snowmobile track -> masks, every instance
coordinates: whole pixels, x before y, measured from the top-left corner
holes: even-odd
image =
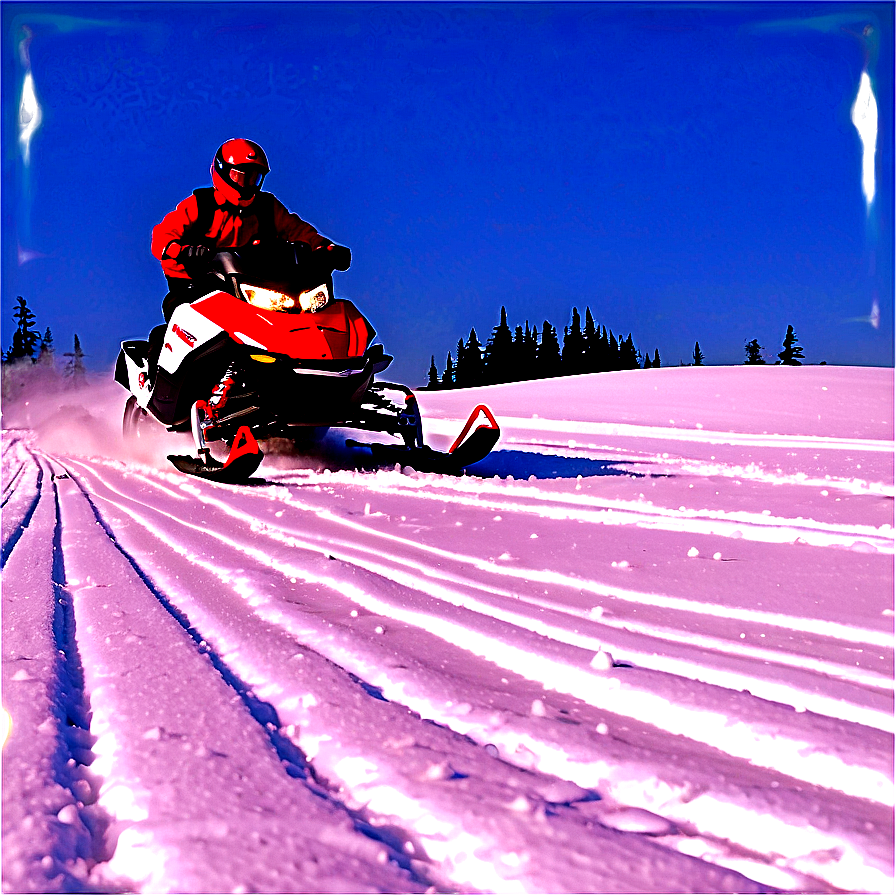
[[[237,533],[246,525],[225,513],[229,506],[226,500],[207,495],[202,509],[203,523],[202,530],[204,539],[208,541],[207,546],[198,554],[193,553],[185,558],[189,564],[203,568],[216,568],[215,554],[221,549],[222,544],[231,550],[235,548],[247,557],[261,563],[261,568],[271,569],[282,584],[277,586],[278,590],[290,590],[288,582],[302,578],[310,584],[319,583],[316,587],[323,586],[334,589],[335,593],[357,593],[357,585],[349,584],[351,580],[356,580],[360,569],[342,560],[336,566],[347,572],[352,570],[350,579],[345,579],[344,574],[333,579],[333,548],[332,538],[329,542],[329,553],[325,553],[320,543],[301,544],[291,541],[285,546],[289,549],[285,554],[283,549],[271,544],[263,548],[258,548],[257,541],[258,535],[271,535],[267,528],[256,525],[251,526],[252,541],[247,539],[248,532],[242,536]],[[132,503],[127,499],[123,500],[120,491],[115,498],[107,498],[115,508],[115,512],[123,511],[129,517],[143,528],[144,535],[155,539],[168,541],[174,546],[183,539],[171,535],[180,526],[187,526],[191,531],[190,538],[195,545],[200,528],[186,519],[176,519],[163,512],[151,509],[154,502],[142,500],[139,504],[134,503],[130,511],[125,505]],[[348,660],[350,672],[363,678],[367,672],[383,667],[383,662],[372,659],[359,665],[351,655],[347,656],[331,648],[327,651],[336,664],[343,664]],[[295,565],[296,549],[311,550],[321,558],[316,564],[319,568],[326,569],[326,574],[322,579],[318,574],[308,579],[308,563],[304,563],[304,571]],[[541,749],[531,739],[517,738],[515,748],[501,753],[512,761],[515,751],[522,756],[536,756]],[[207,586],[200,587],[200,592],[209,593],[217,587],[228,586],[233,587],[233,577],[229,574],[223,578],[210,576],[211,580]],[[328,640],[324,631],[317,631],[313,635],[306,629],[299,641],[304,644]],[[457,727],[457,723],[466,721],[449,716],[445,717],[434,717],[442,724],[447,724],[460,732],[465,732],[465,723]],[[387,676],[381,674],[375,685],[388,697],[392,688]],[[404,585],[417,589],[421,594],[433,591],[431,581],[424,584],[411,582]],[[210,525],[216,514],[223,510],[229,522],[225,525]],[[272,673],[267,682],[259,682],[255,684],[256,689],[263,687],[275,688],[276,673]],[[401,613],[398,608],[390,607],[387,614],[391,614],[393,618],[401,618]],[[574,765],[566,768],[567,776],[574,780],[577,772]],[[247,592],[243,599],[248,599],[258,607],[257,597],[253,597],[251,592]],[[91,486],[93,494],[100,495],[103,491],[96,483]],[[149,518],[157,515],[161,521],[157,524],[151,524]],[[425,703],[415,706],[426,713],[428,708]],[[849,810],[844,808],[848,817],[859,811],[855,809]],[[227,529],[235,534],[226,536],[219,534]],[[392,569],[391,581],[400,581]],[[283,619],[279,618],[275,623],[279,627],[283,627]],[[542,643],[539,647],[540,652],[548,652]],[[144,480],[143,485],[152,487],[153,483]],[[505,742],[509,745],[514,742],[512,736]],[[379,574],[371,582],[382,581]],[[328,769],[324,776],[332,777],[332,772]],[[493,615],[496,609],[491,606],[488,611]],[[506,669],[519,668],[516,663]],[[278,554],[283,554],[283,560],[277,560]],[[169,562],[165,566],[172,569],[173,564]],[[203,625],[201,630],[206,631],[209,626]],[[167,486],[161,485],[162,490],[168,491]],[[286,629],[295,633],[288,625]],[[414,701],[411,701],[410,706],[415,707]],[[799,761],[794,768],[800,768]],[[146,543],[141,540],[146,551]],[[689,801],[690,797],[685,797],[685,802]],[[369,693],[367,684],[364,689]],[[381,684],[384,679],[387,685]],[[93,476],[97,472],[94,467]],[[283,616],[279,612],[275,616]],[[531,753],[534,746],[535,754]]]
[[[155,583],[139,563],[118,540],[113,529],[98,508],[88,491],[84,489],[70,469],[61,464],[66,475],[77,485],[80,495],[89,507],[97,525],[105,534],[109,542],[131,567],[146,589],[181,628],[192,641],[198,654],[209,661],[226,685],[235,692],[278,758],[286,776],[299,782],[314,796],[347,815],[355,830],[379,844],[387,851],[388,860],[409,874],[404,885],[411,892],[424,890],[432,884],[412,869],[410,859],[402,853],[402,841],[389,832],[381,832],[365,818],[363,813],[349,809],[338,799],[338,794],[327,789],[326,785],[318,780],[313,768],[300,750],[284,731],[274,706],[258,698],[250,686],[240,679],[188,618]]]
[[[524,854],[526,839],[519,827],[519,810],[508,811],[524,780],[523,792],[546,795],[527,800],[528,810],[595,798],[587,790],[547,775],[506,764],[514,757],[499,758],[466,737],[427,722],[401,705],[372,693],[370,684],[357,685],[360,670],[344,670],[336,654],[331,661],[306,646],[310,641],[327,640],[322,630],[309,640],[291,626],[287,628],[258,620],[252,642],[263,645],[267,668],[260,668],[261,657],[240,658],[253,673],[238,673],[243,680],[251,679],[252,692],[272,701],[280,710],[294,702],[284,695],[310,693],[310,705],[298,708],[301,718],[291,727],[304,748],[301,733],[308,728],[308,719],[325,711],[315,730],[332,734],[311,735],[307,741],[310,762],[320,780],[338,788],[354,807],[366,806],[372,821],[390,831],[405,822],[403,840],[417,844],[413,864],[443,887],[469,885],[469,874],[484,875],[486,867],[467,858],[469,849],[461,839],[457,853],[445,855],[433,868],[426,859],[441,841],[425,834],[438,818],[439,829],[490,842],[500,828],[502,848]],[[553,857],[540,856],[541,867],[529,871],[545,890],[568,889],[570,884],[560,885],[572,867],[580,884],[588,883],[587,872],[563,844],[579,840],[569,834],[592,822],[577,815],[555,821],[550,829]],[[223,608],[209,617],[209,608],[192,600],[178,608],[216,652],[229,658],[246,635],[245,620],[238,635],[222,628],[222,619],[233,616]],[[366,704],[373,700],[384,717],[377,728],[395,733],[377,754],[363,741],[354,743],[351,707],[358,707],[358,700]],[[447,804],[439,794],[446,781],[467,779],[469,766],[489,766],[475,775],[477,781],[487,781],[496,794],[489,799],[490,810],[483,816],[482,795],[466,804],[467,811],[458,814],[457,794]],[[232,577],[221,580],[208,570],[215,568],[215,548],[210,545],[199,555],[184,558],[192,570],[193,593],[220,595]],[[147,550],[146,536],[163,541],[159,526],[149,526],[147,517],[159,514],[145,504],[140,507],[141,538],[128,537],[128,552],[136,540]],[[405,780],[405,795],[367,778],[363,768],[373,766]],[[604,868],[589,888],[625,892],[631,885],[613,884]],[[164,562],[170,584],[157,581],[151,573],[155,589],[170,593],[172,572],[179,567],[170,557]],[[430,757],[444,751],[454,757],[448,766],[433,762]],[[184,524],[166,517],[167,543],[177,545],[170,527]],[[621,836],[608,828],[596,828],[593,835],[600,838]],[[297,680],[284,693],[284,669]],[[337,714],[330,709],[334,693],[342,693]],[[327,743],[332,738],[341,748],[330,758]],[[231,539],[214,532],[214,537],[233,547]],[[125,510],[120,499],[111,501],[117,512]],[[297,671],[293,657],[299,649],[302,661]],[[395,816],[392,805],[402,805],[402,816]],[[360,764],[351,757],[365,755],[370,758]],[[91,485],[91,494],[100,496],[103,490]],[[682,874],[690,860],[682,854]],[[371,711],[362,709],[357,723]],[[188,577],[184,566],[178,578]],[[157,573],[164,565],[156,559]],[[439,749],[430,745],[434,736]],[[319,562],[332,567],[332,560]],[[330,684],[322,688],[322,677]],[[514,851],[514,837],[520,838]]]
[[[94,432],[77,448],[64,431],[3,435],[4,703],[14,724],[4,752],[4,797],[35,781],[37,802],[5,803],[4,819],[45,827],[26,844],[4,835],[4,887],[15,864],[32,883],[67,873],[74,889],[404,891],[429,888],[468,892],[887,891],[893,874],[892,458],[882,450],[891,408],[865,388],[860,396],[881,406],[859,419],[837,370],[759,372],[795,398],[772,422],[769,403],[744,434],[732,409],[754,371],[632,375],[652,410],[630,418],[649,425],[636,436],[561,420],[530,419],[529,390],[560,390],[538,413],[562,405],[563,384],[531,384],[517,397],[500,389],[506,444],[534,447],[496,452],[465,477],[391,469],[361,474],[341,458],[268,456],[259,485],[221,486],[129,460],[112,460]],[[451,395],[425,395],[434,445],[457,430]],[[586,380],[600,398],[576,407],[597,422],[616,401],[617,376]],[[681,379],[710,382],[706,405],[649,394]],[[69,788],[58,773],[40,779],[38,755],[82,761]],[[65,682],[69,709],[28,698],[59,692]],[[106,837],[91,839],[96,812],[111,820]],[[139,448],[144,464],[163,454],[148,441]],[[764,436],[771,428],[815,437]],[[42,606],[46,628],[30,624]]]

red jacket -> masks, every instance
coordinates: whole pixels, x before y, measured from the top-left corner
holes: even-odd
[[[272,194],[259,193],[246,208],[236,208],[228,203],[216,190],[213,197],[217,205],[210,225],[204,234],[190,233],[200,214],[198,199],[194,193],[181,202],[152,230],[151,253],[161,261],[164,273],[171,278],[190,278],[185,269],[176,259],[182,245],[210,244],[220,248],[234,248],[246,245],[253,241],[262,229],[270,230],[271,222],[276,236],[285,240],[306,242],[314,249],[330,245],[331,241],[320,235],[314,227],[286,209]],[[274,220],[261,226],[255,210],[259,206],[268,209]]]

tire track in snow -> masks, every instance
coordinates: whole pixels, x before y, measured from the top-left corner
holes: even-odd
[[[309,578],[307,570],[303,570],[297,567],[289,567],[288,562],[278,560],[275,552],[269,549],[254,547],[247,547],[251,542],[240,543],[231,538],[225,537],[210,531],[208,521],[204,519],[201,531],[206,532],[210,540],[216,540],[225,545],[229,551],[235,548],[242,551],[244,555],[248,556],[263,565],[269,565],[278,570],[283,577],[290,576],[297,579],[304,578],[304,580],[323,585],[344,593],[351,593],[351,584],[335,579],[329,582],[326,576],[313,576]],[[148,525],[150,529],[155,531],[157,537],[162,537],[162,533],[170,530],[170,525],[182,525],[197,531],[201,528],[192,523],[177,520],[167,516],[164,511],[150,511],[156,513],[166,521],[163,526],[148,524],[147,519],[137,520],[143,525]],[[211,505],[216,503],[217,499],[213,498],[209,493],[203,493],[206,500],[206,505],[203,509],[204,518],[208,513]],[[257,605],[258,597],[254,596],[250,586],[250,590],[245,592],[247,600],[253,601]],[[211,549],[203,551],[201,556],[207,556],[211,554]],[[141,512],[137,516],[144,516],[147,510],[146,508],[140,508]],[[820,786],[826,787],[829,783],[826,779],[820,782]],[[543,651],[545,645],[539,645],[535,652]],[[274,609],[272,618],[276,619],[278,612]],[[120,502],[114,502],[121,509],[125,509]],[[478,651],[482,654],[488,656],[489,651]],[[232,574],[225,571],[225,576],[232,578]],[[743,730],[735,733],[739,736],[743,734]],[[391,615],[400,617],[402,613]],[[427,619],[428,623],[432,624],[432,619]],[[790,714],[785,714],[784,718],[789,718]],[[625,713],[624,708],[618,711]],[[805,779],[805,775],[799,776]],[[389,613],[391,614],[391,608],[389,608]],[[767,718],[766,713],[763,717]],[[462,626],[462,632],[465,630]],[[267,557],[270,553],[271,557]],[[317,551],[319,554],[319,547]],[[224,581],[228,579],[221,579]],[[353,596],[357,599],[356,595]]]
[[[638,424],[561,420],[513,417],[502,414],[501,421],[510,441],[514,430],[533,431],[555,434],[555,444],[566,445],[569,438],[594,435],[607,435],[634,439],[640,443],[648,439],[654,439],[665,443],[669,441],[765,448],[769,447],[812,450],[851,451],[893,454],[895,443],[891,440],[804,435],[796,435],[718,431],[703,429],[684,429],[671,426],[655,426]],[[457,422],[443,418],[427,421],[427,426],[446,435]]]
[[[151,890],[159,886],[187,892],[210,888],[225,891],[239,886],[279,892],[356,891],[360,886],[412,892],[427,888],[390,861],[400,857],[383,842],[368,838],[369,831],[312,782],[303,782],[302,758],[280,731],[276,717],[202,643],[202,639],[152,585],[132,558],[121,548],[87,493],[79,487],[62,496],[62,543],[77,577],[70,583],[80,624],[88,634],[84,646],[88,679],[95,698],[96,752],[106,780],[99,799],[123,829],[109,867]],[[180,688],[172,695],[166,660],[182,675],[192,665],[188,695]],[[235,691],[249,710],[244,716],[227,693]],[[252,818],[250,838],[244,832],[246,814]],[[164,795],[179,780],[180,793]],[[192,820],[202,806],[204,821]],[[152,782],[166,783],[158,792]],[[110,616],[122,623],[108,625]]]
[[[880,553],[894,554],[894,534],[892,526],[876,527],[862,524],[840,525],[805,519],[793,519],[743,511],[714,511],[660,507],[647,503],[563,494],[552,494],[526,486],[503,485],[496,489],[480,479],[469,483],[457,478],[453,490],[448,483],[448,477],[434,478],[428,475],[405,482],[390,482],[386,476],[380,476],[368,486],[370,493],[412,495],[419,500],[460,505],[496,512],[525,513],[541,519],[564,521],[573,519],[585,523],[618,526],[632,525],[644,528],[693,535],[710,535],[739,538],[770,544],[793,544],[797,539],[816,547],[849,548],[858,540],[866,541]],[[342,473],[328,477],[329,484],[348,483],[350,479]]]
[[[302,512],[311,512],[332,523],[396,545],[402,549],[411,548],[430,555],[434,561],[453,560],[462,565],[525,581],[545,584],[560,583],[574,589],[587,590],[599,597],[615,597],[640,605],[658,606],[690,613],[785,629],[806,634],[832,638],[862,646],[893,647],[890,632],[781,613],[711,603],[652,592],[643,592],[611,586],[551,570],[520,566],[511,567],[480,556],[465,554],[429,545],[422,541],[380,531],[348,519],[310,502],[298,500],[291,494],[278,494],[270,499],[279,505],[284,503]],[[378,480],[365,484],[365,491],[387,496],[394,495],[440,501],[439,481],[433,489],[426,488],[431,483],[425,479],[408,487],[397,477],[383,484]],[[516,510],[515,506],[504,507],[487,499],[480,502],[463,495],[447,498],[460,505],[487,510]],[[489,484],[463,486],[465,480],[454,480],[462,491],[486,491]],[[351,481],[327,475],[321,484],[355,484]],[[893,538],[888,534],[883,538],[892,547]],[[672,515],[675,511],[664,509],[664,514]],[[580,519],[572,511],[571,518]]]
[[[390,820],[415,824],[412,834],[443,867],[447,878],[457,883],[514,892],[521,889],[516,877],[524,870],[528,888],[550,891],[577,889],[575,882],[588,889],[623,892],[642,888],[630,878],[646,846],[639,844],[626,860],[633,843],[610,829],[589,829],[587,819],[554,820],[542,833],[547,849],[530,859],[530,813],[544,812],[548,803],[586,798],[587,794],[556,779],[512,769],[463,738],[424,722],[392,703],[374,705],[389,718],[376,725],[375,740],[353,739],[352,728],[364,726],[364,717],[343,719],[356,701],[336,698],[337,692],[349,690],[369,704],[372,698],[341,671],[313,661],[315,654],[280,632],[270,633],[256,620],[248,630],[244,621],[236,622],[236,631],[228,632],[225,620],[239,618],[232,608],[209,616],[209,598],[201,601],[181,592],[179,606],[231,664],[244,664],[259,696],[275,702],[284,715],[292,711],[300,741],[312,715],[324,713],[326,722],[309,736],[316,767],[331,753],[327,773],[343,782],[358,803]],[[220,577],[217,581],[197,590],[220,601],[222,588],[238,587],[240,580],[228,568],[216,571],[206,551],[184,559],[195,568],[189,579]],[[144,508],[145,514],[161,516],[166,522],[162,528],[131,516],[143,526],[144,535],[177,551],[178,538],[171,538],[175,521],[160,511]],[[694,875],[694,865],[658,847],[648,846],[673,874]],[[734,884],[729,872],[702,865],[701,874],[710,890]],[[463,787],[458,781],[475,778],[476,787],[492,791],[488,797],[479,791],[439,798],[438,793],[452,780],[454,791]],[[376,771],[388,763],[391,775],[404,779],[404,787],[397,789]],[[284,692],[284,672],[294,675],[311,666],[296,686]],[[498,853],[500,861],[477,859],[474,852]],[[254,658],[240,659],[248,644],[257,645]],[[237,608],[252,598],[252,593],[236,594]],[[321,678],[331,679],[342,675],[342,684],[326,682],[322,691]],[[614,857],[609,866],[597,857],[606,852]],[[382,729],[393,736],[380,747]],[[301,667],[295,668],[296,649],[301,649]],[[176,568],[170,557],[165,558],[164,569]],[[172,594],[178,587],[173,579],[165,590]],[[475,775],[472,768],[485,765],[485,771]],[[737,887],[753,888],[740,878]],[[156,576],[167,575],[157,564]],[[583,835],[589,848],[579,848]],[[644,882],[636,869],[634,881]],[[596,842],[604,841],[604,849],[596,848]],[[464,770],[461,775],[448,762]]]
[[[363,545],[326,538],[299,537],[279,527],[255,525],[253,530],[286,545],[330,554],[427,595],[559,642],[588,650],[593,654],[607,651],[639,666],[734,690],[747,689],[756,696],[889,732],[893,730],[892,710],[885,696],[892,693],[892,677],[835,663],[820,661],[690,633],[684,625],[679,630],[598,617],[599,623],[518,589],[513,591],[445,571],[441,564],[424,562]],[[819,694],[815,675],[833,676],[862,689],[849,700],[844,692],[835,697]],[[579,579],[559,583],[556,573],[543,577],[545,584],[564,585],[574,592],[588,590]],[[851,629],[849,643],[888,648],[886,640],[876,645],[877,632],[858,640]],[[868,688],[878,689],[884,698],[879,709],[867,706]],[[775,665],[795,668],[787,683],[780,682]],[[600,596],[616,599],[631,599],[631,594],[615,588]],[[676,647],[675,655],[661,656],[655,649],[659,642]],[[841,639],[843,631],[832,623],[822,634]],[[528,577],[519,569],[513,575],[529,584],[540,576]],[[638,595],[642,604],[656,606],[653,595]],[[719,656],[727,657],[727,668],[718,667]],[[381,608],[382,616],[401,611]],[[519,605],[526,605],[533,613],[520,612]],[[787,628],[778,618],[773,626]]]
[[[5,560],[3,596],[3,703],[12,710],[11,730],[3,747],[3,889],[13,891],[81,891],[92,888],[114,849],[114,833],[110,831],[110,818],[96,802],[101,780],[93,767],[93,738],[89,730],[91,714],[75,638],[71,599],[64,586],[65,572],[60,543],[61,528],[55,483],[23,498],[31,508]],[[28,459],[39,475],[19,479],[16,488],[34,488],[53,479],[29,453]],[[19,817],[25,806],[26,824],[6,821]],[[106,878],[117,889],[125,885],[119,880]]]
[[[15,491],[16,484],[26,465],[22,461],[9,478],[4,470],[4,492],[2,501],[0,508],[4,507],[13,495]]]
[[[558,571],[516,565],[511,567],[483,557],[439,548],[421,541],[382,531],[347,518],[310,502],[299,500],[285,488],[275,485],[276,492],[268,497],[270,504],[279,507],[288,506],[302,513],[312,513],[319,519],[369,540],[381,541],[400,551],[413,550],[431,558],[432,566],[447,561],[462,568],[472,568],[495,575],[499,579],[512,579],[524,582],[563,586],[572,590],[592,593],[596,597],[622,600],[637,606],[661,607],[684,613],[753,624],[837,640],[860,647],[892,648],[892,636],[886,631],[783,613],[717,604],[653,592],[642,592],[565,574]],[[330,536],[303,532],[301,536],[322,551],[324,545],[335,544],[364,552],[369,550],[356,539],[333,540]],[[406,495],[405,488],[365,481],[365,491],[385,495]],[[503,590],[498,587],[496,593],[530,600],[536,606],[558,610],[557,605],[520,595],[517,590]],[[225,501],[217,501],[216,506],[237,521],[243,521],[243,514]],[[417,484],[410,491],[411,496],[431,500],[434,496]],[[171,494],[170,490],[148,477],[143,478],[147,484]],[[495,503],[483,502],[482,507],[490,512],[501,507]],[[191,484],[181,486],[198,497],[201,493]],[[274,520],[269,520],[273,531],[287,531]],[[203,502],[215,503],[216,499],[201,492]],[[462,497],[456,502],[468,506],[479,506]],[[456,576],[452,581],[466,584],[472,580]],[[369,553],[379,556],[390,553],[370,548]],[[869,683],[883,681],[881,676],[871,676]],[[328,476],[322,481],[329,485],[335,477]],[[402,553],[395,554],[396,562],[402,562]],[[179,500],[184,500],[185,494],[177,494]],[[745,647],[739,644],[737,648],[740,653]],[[689,627],[682,627],[690,636]],[[355,484],[349,479],[345,484]]]
[[[884,699],[877,710],[864,704],[864,689],[848,700],[848,689],[832,699],[819,694],[814,674],[833,675],[846,682],[892,695],[892,677],[833,663],[817,662],[809,658],[693,634],[693,624],[684,622],[679,630],[658,630],[656,626],[640,626],[630,619],[614,621],[601,617],[598,625],[518,587],[514,591],[501,584],[508,576],[530,585],[535,582],[568,588],[572,593],[592,592],[596,597],[623,600],[646,606],[662,606],[734,619],[789,631],[797,630],[866,647],[891,648],[891,638],[882,632],[780,614],[736,609],[649,593],[632,592],[549,571],[520,567],[512,568],[477,557],[424,545],[419,541],[381,531],[287,496],[276,504],[290,506],[363,536],[363,540],[339,539],[326,532],[297,534],[288,532],[274,520],[252,523],[256,532],[293,546],[331,553],[421,591],[557,640],[595,651],[607,649],[643,666],[737,690],[747,689],[759,696],[888,731],[893,729],[892,708]],[[654,643],[683,644],[674,656],[660,657],[655,650],[638,646],[639,633]],[[773,664],[804,670],[789,676],[790,681],[805,679],[803,688],[780,684]],[[475,568],[492,576],[483,582],[449,571],[453,568]],[[213,503],[240,523],[242,515],[227,503],[206,495],[206,503]],[[737,672],[717,668],[719,654],[729,657]],[[521,602],[535,610],[535,615],[518,612]],[[590,628],[595,634],[581,634],[573,628]],[[692,653],[692,659],[682,659],[681,654]]]
[[[672,706],[651,687],[651,676],[663,674],[639,670],[624,673],[626,681],[588,669],[590,654],[573,649],[580,659],[570,662],[568,649],[539,635],[529,635],[536,640],[524,648],[513,642],[527,641],[490,618],[486,631],[474,631],[468,622],[453,622],[434,611],[427,591],[433,588],[429,581],[421,592],[427,598],[416,606],[394,603],[326,575],[310,575],[289,559],[290,552],[256,547],[250,533],[244,542],[161,512],[167,525],[178,525],[194,532],[203,532],[228,547],[291,578],[314,582],[344,593],[370,612],[400,620],[515,671],[525,670],[525,676],[548,687],[592,702],[597,699],[604,708],[689,738],[699,731],[704,742],[731,755],[827,788],[833,780],[844,793],[890,805],[893,787],[889,773],[889,738],[882,739],[873,758],[868,753],[870,732],[856,733],[852,748],[835,754],[814,748],[801,722],[812,714],[781,713],[776,730],[767,730],[769,709],[764,706],[755,725],[747,721],[754,714],[750,699],[729,692],[725,699],[743,704],[735,709],[727,705],[723,713],[707,709],[684,687],[681,699]],[[212,507],[233,513],[228,504],[205,492],[205,513]],[[129,510],[115,500],[111,502],[146,526],[146,508]],[[306,544],[288,543],[284,547],[309,549]],[[811,726],[826,724],[823,719],[812,716]],[[642,685],[632,683],[637,676],[646,679]],[[312,545],[310,549],[320,554],[320,546]],[[461,607],[465,617],[474,611]],[[729,716],[741,720],[730,725]]]
[[[4,467],[14,451],[18,455],[19,467],[10,485],[10,490],[3,503],[2,524],[2,548],[0,548],[0,569],[4,566],[20,537],[29,524],[38,504],[44,471],[41,466],[31,455],[27,448],[21,440],[15,438],[10,445],[4,445],[3,454]]]

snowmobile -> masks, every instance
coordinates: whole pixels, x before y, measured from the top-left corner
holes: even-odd
[[[329,252],[311,250],[306,244],[273,242],[217,252],[208,261],[210,291],[190,303],[175,308],[167,324],[159,325],[149,339],[122,341],[114,378],[131,393],[124,408],[123,431],[126,438],[138,438],[152,418],[172,432],[192,432],[197,456],[169,454],[168,459],[182,472],[224,482],[242,482],[251,477],[264,457],[257,441],[278,437],[303,442],[302,434],[320,437],[332,426],[381,433],[397,438],[397,443],[346,441],[347,445],[366,449],[375,464],[399,463],[423,471],[455,473],[487,456],[497,442],[501,431],[490,409],[482,404],[473,409],[457,439],[446,453],[425,446],[420,413],[414,392],[404,385],[373,380],[394,360],[375,339],[376,331],[351,301],[334,297]],[[229,376],[227,401],[218,414],[208,399],[225,375]],[[224,462],[213,456],[209,444],[220,443],[230,449]]]

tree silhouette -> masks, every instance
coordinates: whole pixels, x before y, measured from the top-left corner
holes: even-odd
[[[524,367],[524,374],[523,378],[528,380],[537,377],[538,363],[538,352],[539,336],[537,327],[530,328],[527,319],[525,328],[523,361]]]
[[[634,345],[631,332],[625,341],[620,340],[619,349],[619,359],[620,369],[624,370],[629,369],[637,369],[641,367],[637,351]]]
[[[743,364],[752,365],[763,365],[767,363],[761,353],[764,347],[759,344],[756,338],[745,343],[746,360]]]
[[[466,375],[464,371],[466,353],[463,340],[459,339],[457,343],[455,355],[455,362],[453,374],[453,382],[456,387],[464,386],[464,380]]]
[[[79,337],[75,333],[73,351],[65,354],[64,356],[71,359],[66,366],[66,375],[71,381],[71,385],[76,386],[82,384],[86,379],[86,368],[83,361],[85,355],[81,347]]]
[[[699,342],[695,342],[695,346],[693,354],[693,358],[694,366],[703,366],[703,362],[705,358],[703,353],[700,348]]]
[[[41,338],[38,332],[32,328],[37,318],[29,308],[23,296],[17,296],[15,309],[12,316],[17,322],[17,327],[13,334],[12,344],[6,355],[5,360],[11,362],[26,358],[34,359],[34,355]]]
[[[571,309],[571,324],[564,328],[562,350],[555,327],[548,321],[543,322],[540,338],[538,328],[518,325],[512,330],[508,323],[506,307],[502,306],[498,325],[494,327],[484,350],[473,327],[467,340],[457,340],[456,362],[449,352],[444,373],[440,379],[433,357],[429,368],[427,388],[431,389],[475,386],[575,374],[640,368],[643,359],[630,334],[625,338],[615,336],[613,332],[595,322],[590,307],[586,307],[584,327],[577,306]],[[643,364],[645,369],[661,366],[659,350],[655,349],[653,359],[645,353]],[[704,357],[697,342],[695,346],[695,362],[701,364]]]
[[[41,341],[37,363],[45,366],[52,367],[55,363],[55,353],[53,336],[49,327],[47,327]]]
[[[563,373],[568,375],[581,373],[585,371],[584,354],[585,347],[584,336],[582,332],[580,316],[575,306],[572,310],[572,321],[570,326],[566,328],[564,335],[562,354]]]
[[[458,387],[476,386],[482,384],[484,375],[483,352],[474,328],[472,328],[466,345],[459,341],[458,348],[458,358],[455,373],[455,380]]]
[[[434,354],[431,358],[431,364],[428,372],[427,389],[433,390],[439,388],[439,380],[438,371],[435,363]]]
[[[538,347],[537,356],[537,368],[539,377],[553,377],[559,375],[562,370],[562,364],[561,353],[556,331],[551,322],[543,321],[541,341]]]
[[[499,383],[512,381],[513,351],[513,336],[507,322],[506,308],[502,306],[501,311],[500,322],[493,330],[485,350],[485,377],[488,383]]]
[[[798,343],[792,325],[788,325],[787,330],[783,344],[783,351],[778,353],[779,363],[784,365],[795,366],[801,366],[803,357],[803,349]]]
[[[450,351],[447,356],[447,357],[445,370],[441,380],[441,386],[445,389],[451,389],[455,384],[455,371],[453,359]]]
[[[599,349],[598,344],[599,334],[594,322],[590,307],[586,307],[585,323],[583,331],[583,368],[585,372],[594,372],[597,368],[597,358]]]

